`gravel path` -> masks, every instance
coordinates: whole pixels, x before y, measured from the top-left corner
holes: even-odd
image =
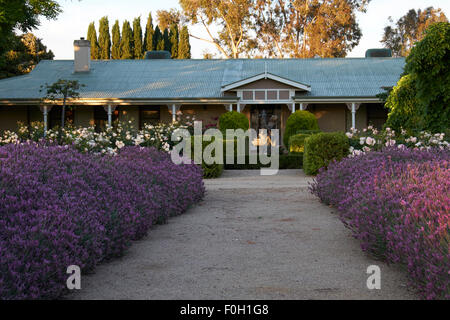
[[[415,295],[407,290],[405,273],[399,269],[374,260],[362,252],[358,243],[340,221],[332,209],[320,203],[307,189],[310,178],[305,177],[301,170],[285,170],[274,176],[259,176],[259,171],[226,171],[221,179],[205,181],[207,195],[203,202],[183,215],[170,219],[168,224],[154,227],[146,238],[133,244],[124,257],[105,263],[98,267],[95,274],[82,277],[82,290],[68,296],[73,299],[416,299]],[[381,290],[367,290],[367,266],[376,264],[381,268]]]

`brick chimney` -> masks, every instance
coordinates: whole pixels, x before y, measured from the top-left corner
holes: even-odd
[[[81,40],[75,40],[74,43],[74,72],[89,72],[90,70],[90,41],[86,40],[83,37],[79,39]]]

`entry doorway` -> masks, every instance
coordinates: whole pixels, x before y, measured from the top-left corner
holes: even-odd
[[[251,110],[251,119],[250,124],[252,129],[255,129],[258,133],[260,129],[264,129],[268,130],[268,134],[270,134],[270,130],[275,129],[281,130],[281,105],[274,105],[265,104],[261,105],[252,105]]]

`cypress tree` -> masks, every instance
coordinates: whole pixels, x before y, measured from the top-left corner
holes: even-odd
[[[150,13],[148,18],[145,31],[144,42],[144,50],[147,51],[151,51],[155,50],[155,48],[153,44],[153,39],[155,32],[153,26],[151,13]]]
[[[105,16],[100,19],[99,24],[99,36],[98,40],[100,49],[100,59],[110,59],[111,51],[111,39],[109,31],[109,22],[107,17]]]
[[[172,59],[174,59],[178,58],[178,51],[179,33],[177,24],[172,24],[170,28],[170,35],[171,51],[171,55]]]
[[[190,59],[191,57],[191,48],[189,40],[189,34],[187,26],[184,26],[180,32],[178,50],[178,59]]]
[[[126,19],[123,24],[122,31],[122,37],[120,45],[121,55],[121,59],[132,59],[134,58],[133,37],[133,32],[131,28],[130,24]]]
[[[155,31],[153,39],[153,46],[155,50],[164,50],[164,41],[163,36],[159,28],[159,26],[155,26]]]
[[[120,47],[121,39],[119,23],[118,19],[117,21],[116,19],[115,23],[112,28],[112,41],[111,58],[114,59],[120,59],[121,57]]]
[[[93,22],[89,24],[87,36],[87,40],[90,41],[91,45],[91,59],[95,60],[100,58],[99,46],[98,44],[96,31],[94,22]]]
[[[134,19],[133,23],[134,43],[134,55],[135,59],[142,59],[144,50],[142,40],[142,31],[140,17]]]
[[[164,30],[163,36],[164,42],[164,48],[163,50],[170,52],[171,52],[171,45],[169,33],[169,29],[167,28],[165,29]]]

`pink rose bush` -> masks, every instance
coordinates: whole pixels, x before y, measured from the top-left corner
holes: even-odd
[[[166,221],[168,217],[181,214],[203,198],[204,192],[201,169],[193,164],[174,165],[168,154],[152,148],[124,146],[114,156],[80,152],[71,146],[40,145],[31,142],[19,144],[8,144],[0,148],[0,299],[39,299],[59,297],[66,292],[66,270],[69,265],[79,265],[83,273],[92,272],[97,264],[105,260],[122,255],[132,242],[145,236],[152,225]]]
[[[424,131],[414,135],[408,134],[408,132],[404,130],[397,132],[389,128],[382,131],[378,130],[372,126],[370,126],[362,130],[352,129],[345,134],[349,139],[350,145],[349,156],[352,157],[360,155],[372,151],[379,151],[387,147],[407,148],[421,150],[433,148],[446,149],[450,149],[449,137],[442,133],[433,134]]]
[[[344,224],[351,229],[355,237],[360,240],[362,249],[390,263],[399,263],[406,267],[411,284],[424,299],[450,299],[450,150],[437,148],[419,150],[391,147],[380,151],[374,151],[330,164],[327,170],[322,169],[311,186],[311,191],[325,203],[336,207]]]

